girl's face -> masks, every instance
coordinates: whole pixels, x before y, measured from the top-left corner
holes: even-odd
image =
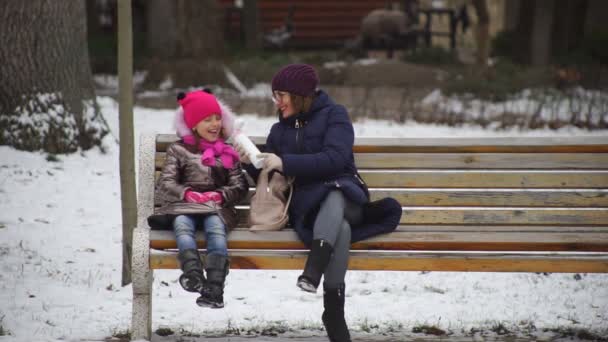
[[[214,114],[207,117],[196,125],[194,129],[199,136],[209,142],[214,142],[220,138],[222,126],[221,116],[217,114]]]
[[[282,91],[273,91],[273,101],[280,112],[283,118],[287,118],[296,114],[293,102],[290,93]]]

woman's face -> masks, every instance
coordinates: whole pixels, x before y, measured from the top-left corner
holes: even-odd
[[[219,139],[222,127],[221,115],[214,114],[207,117],[198,123],[194,128],[196,132],[202,138],[210,142],[214,142]]]
[[[296,114],[294,106],[290,93],[282,91],[273,91],[273,101],[280,112],[283,118],[287,118]]]

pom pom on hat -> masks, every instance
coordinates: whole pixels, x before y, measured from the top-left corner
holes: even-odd
[[[319,79],[315,70],[312,66],[305,64],[291,64],[284,67],[276,73],[272,80],[272,91],[285,91],[295,95],[306,96],[313,96],[319,83]]]

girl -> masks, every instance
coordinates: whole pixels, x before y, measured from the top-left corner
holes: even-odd
[[[213,95],[204,91],[194,91],[187,94],[180,93],[177,100],[181,106],[176,115],[176,128],[181,140],[171,144],[167,149],[165,162],[155,191],[156,203],[162,204],[148,220],[152,228],[165,228],[172,225],[179,251],[178,258],[183,273],[179,279],[181,286],[187,291],[200,293],[197,304],[204,307],[220,308],[224,307],[223,296],[224,283],[229,267],[226,236],[228,231],[236,225],[237,219],[234,206],[247,194],[248,186],[238,160],[238,154],[223,140],[222,123],[232,117],[227,107],[221,105]],[[204,265],[200,258],[195,239],[196,227],[204,229],[207,248]]]
[[[316,72],[311,66],[303,64],[292,64],[281,69],[272,79],[273,99],[277,107],[279,121],[273,125],[267,139],[265,153],[259,156],[264,158],[264,167],[281,171],[286,176],[295,176],[293,195],[289,208],[290,223],[300,238],[311,249],[303,272],[296,285],[304,291],[315,292],[324,275],[324,309],[322,319],[330,341],[335,342],[350,341],[350,335],[344,317],[344,282],[348,263],[350,243],[394,230],[399,222],[402,211],[400,204],[390,197],[370,203],[367,187],[358,175],[353,156],[354,130],[346,110],[343,106],[335,104],[325,92],[317,89],[318,79]],[[241,146],[235,145],[243,163],[250,163]],[[247,172],[257,179],[258,171],[250,165],[244,165]]]

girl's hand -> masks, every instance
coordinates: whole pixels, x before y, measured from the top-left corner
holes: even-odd
[[[203,203],[213,201],[220,205],[223,203],[223,199],[222,195],[218,192],[206,192],[202,193],[194,191],[188,190],[185,194],[184,198],[186,202],[191,203]]]
[[[220,205],[223,203],[223,198],[221,193],[213,191],[209,192],[204,192],[202,195],[206,197],[207,200],[205,201],[213,201]]]
[[[189,203],[202,203],[203,195],[202,193],[190,190],[185,191],[184,200]]]

